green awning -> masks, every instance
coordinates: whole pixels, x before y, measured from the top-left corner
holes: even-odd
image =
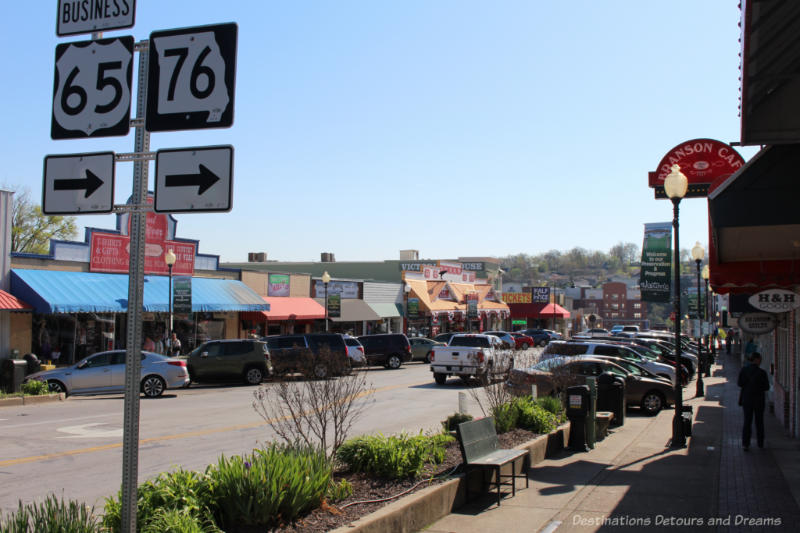
[[[368,302],[369,307],[382,318],[400,318],[402,315],[399,305],[394,303],[376,303]]]

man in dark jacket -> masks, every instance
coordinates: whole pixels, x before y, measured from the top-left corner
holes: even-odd
[[[768,377],[765,371],[760,368],[761,354],[755,351],[751,357],[750,364],[741,369],[738,379],[738,385],[741,389],[740,401],[744,414],[744,423],[742,437],[742,441],[745,452],[749,449],[753,418],[755,418],[757,442],[759,449],[764,447],[764,423],[763,419],[765,404],[765,393],[770,387]]]

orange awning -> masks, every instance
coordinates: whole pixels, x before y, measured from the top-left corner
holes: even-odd
[[[549,303],[540,310],[539,314],[543,317],[553,316],[554,315],[561,318],[569,318],[571,313],[561,306],[553,303]]]
[[[325,311],[324,307],[311,298],[305,297],[262,297],[270,306],[270,311],[252,312],[246,312],[241,314],[242,319],[260,322],[267,321],[300,320],[312,320],[325,318]]]
[[[5,311],[31,311],[34,309],[30,305],[10,294],[0,289],[0,310]]]

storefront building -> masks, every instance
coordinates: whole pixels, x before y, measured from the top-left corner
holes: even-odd
[[[523,287],[523,292],[516,293],[504,292],[502,299],[509,306],[511,318],[514,323],[514,331],[528,328],[549,329],[560,332],[567,337],[570,333],[569,311],[554,301],[556,295],[552,294],[551,287]]]
[[[272,272],[260,272],[242,271],[241,276],[242,282],[259,294],[270,307],[268,311],[242,313],[243,328],[248,335],[263,336],[281,334],[299,334],[312,332],[325,317],[325,308],[310,296],[311,278],[308,274],[292,274]]]

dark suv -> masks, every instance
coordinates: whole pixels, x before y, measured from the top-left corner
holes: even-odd
[[[191,380],[197,382],[223,381],[243,379],[248,384],[257,385],[269,374],[268,370],[269,354],[266,343],[259,340],[248,340],[233,339],[229,340],[215,340],[204,343],[187,355],[187,367]]]
[[[347,355],[347,349],[344,338],[341,334],[314,333],[310,334],[280,335],[264,337],[270,352],[273,373],[279,375],[294,373],[300,373],[309,377],[323,378],[334,375],[345,375],[351,372],[350,360]]]
[[[377,334],[357,337],[364,348],[365,354],[368,364],[382,364],[387,368],[396,369],[400,367],[403,362],[407,362],[411,360],[412,354],[410,342],[405,334]]]

